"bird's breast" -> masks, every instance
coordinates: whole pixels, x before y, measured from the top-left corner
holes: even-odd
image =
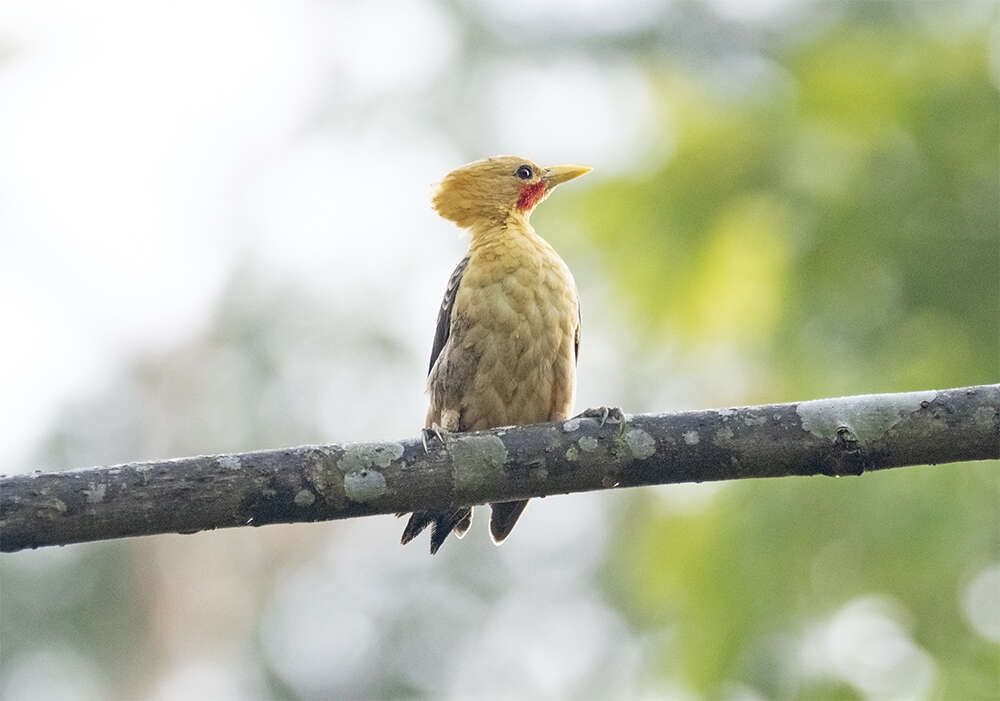
[[[508,424],[541,422],[563,418],[571,411],[575,380],[575,337],[578,320],[578,305],[575,284],[567,267],[551,247],[528,241],[526,246],[517,244],[471,252],[469,264],[457,294],[454,323],[457,332],[452,352],[474,363],[462,393],[463,429],[470,430]]]

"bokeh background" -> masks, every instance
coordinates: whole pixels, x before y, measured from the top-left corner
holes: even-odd
[[[577,406],[618,405],[630,412],[662,411],[995,382],[1000,375],[1000,27],[996,2],[729,0],[374,1],[286,0],[15,2],[0,6],[0,473],[292,445],[415,436],[425,411],[424,376],[440,294],[466,242],[428,207],[432,183],[454,166],[492,153],[516,153],[543,163],[587,162],[595,173],[557,192],[533,218],[575,271],[585,311]],[[0,556],[0,697],[7,699],[243,699],[493,698],[729,699],[997,699],[1000,695],[1000,485],[996,462],[906,469],[841,480],[817,478],[651,488],[534,501],[504,548],[491,546],[480,517],[467,538],[429,558],[425,541],[399,548],[400,521],[389,517],[78,545]]]

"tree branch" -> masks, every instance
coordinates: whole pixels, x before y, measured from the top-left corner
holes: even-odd
[[[147,462],[0,478],[0,550],[9,552],[32,547],[161,533],[190,533],[215,528],[327,520],[453,506],[460,506],[618,487],[796,475],[855,475],[884,468],[1000,458],[1000,384],[936,391],[859,396],[756,407],[619,417],[613,414],[604,425],[592,418],[445,436],[444,446],[434,441],[426,454],[420,440],[359,444],[306,446],[286,449]]]

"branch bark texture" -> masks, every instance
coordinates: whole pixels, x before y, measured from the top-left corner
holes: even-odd
[[[1000,384],[946,390],[858,396],[782,404],[664,414],[612,415],[604,424],[592,418],[444,436],[444,444],[433,440],[427,453],[419,439],[377,443],[317,445],[246,453],[194,457],[0,478],[0,550],[9,552],[34,547],[161,533],[189,533],[216,528],[325,520],[477,504],[619,487],[797,475],[859,475],[866,471],[905,466],[1000,458]]]

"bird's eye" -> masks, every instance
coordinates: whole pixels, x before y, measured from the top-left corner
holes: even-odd
[[[515,174],[517,177],[523,180],[530,180],[533,176],[533,171],[531,167],[527,165],[521,165],[517,170]]]

